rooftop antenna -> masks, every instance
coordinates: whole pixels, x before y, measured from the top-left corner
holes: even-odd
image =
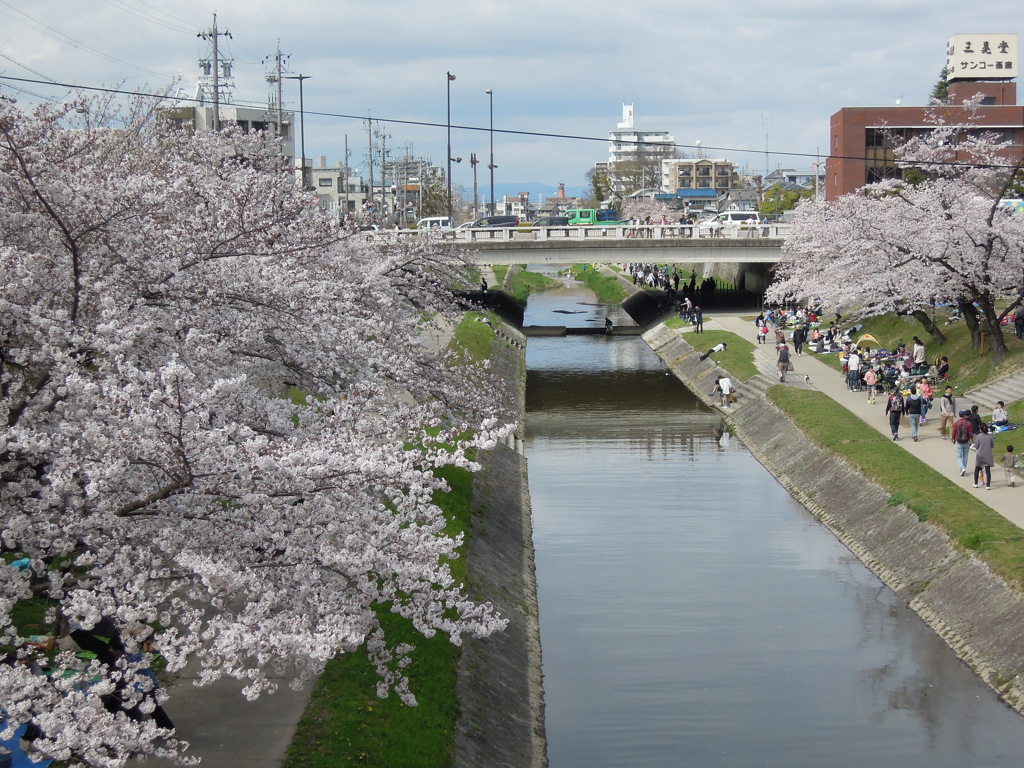
[[[899,107],[901,105],[902,97],[902,93],[900,96],[896,98],[895,102],[895,106]]]

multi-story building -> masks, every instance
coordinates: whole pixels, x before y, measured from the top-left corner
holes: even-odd
[[[662,172],[661,187],[664,192],[673,193],[681,189],[712,189],[721,194],[733,189],[741,189],[743,185],[736,165],[728,160],[703,158],[673,158],[662,161],[661,168]]]
[[[321,155],[317,161],[317,165],[311,169],[312,185],[322,208],[343,216],[366,210],[370,195],[369,184],[358,173],[354,174],[339,161],[331,167],[327,167],[325,157]]]
[[[965,122],[969,116],[962,103],[981,93],[981,104],[972,120],[973,130],[995,132],[1013,144],[1006,157],[1015,163],[1024,153],[1024,108],[1016,104],[1016,84],[1018,47],[1016,34],[953,35],[947,42],[947,64],[948,96],[945,104],[928,106],[846,107],[832,115],[830,123],[830,153],[826,163],[825,196],[830,200],[852,192],[869,183],[902,176],[895,162],[892,142],[932,130],[934,125],[931,119],[936,113],[947,123]]]
[[[607,167],[612,191],[619,194],[658,185],[661,160],[674,157],[676,153],[673,137],[665,130],[640,130],[634,126],[634,106],[623,104],[623,119],[609,135],[609,155]]]

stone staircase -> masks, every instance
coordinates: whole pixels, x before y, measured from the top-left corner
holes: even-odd
[[[977,404],[982,412],[991,412],[998,400],[1008,404],[1024,398],[1024,371],[1019,371],[1010,375],[988,383],[963,395],[963,399],[969,404]]]

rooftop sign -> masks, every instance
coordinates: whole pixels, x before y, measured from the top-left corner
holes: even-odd
[[[1015,78],[1018,74],[1018,37],[1017,33],[999,34],[957,34],[948,38],[946,57],[947,80],[986,80]]]

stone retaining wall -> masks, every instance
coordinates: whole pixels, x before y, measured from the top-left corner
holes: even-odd
[[[521,435],[477,457],[483,467],[474,478],[472,532],[468,555],[468,594],[475,600],[492,602],[509,622],[506,631],[481,640],[466,638],[460,664],[458,692],[462,713],[456,729],[456,768],[547,768],[547,757],[541,672],[541,658],[530,505],[526,458],[521,454]],[[502,327],[491,354],[492,370],[506,382],[510,407],[522,423],[525,412],[525,337],[510,327]]]
[[[1024,715],[1024,598],[971,553],[958,548],[940,528],[922,521],[903,505],[890,505],[890,494],[865,478],[839,456],[816,447],[784,413],[763,396],[725,413],[725,420],[753,454],[792,494],[912,609],[1009,705]],[[660,326],[643,336],[679,379],[708,405],[714,405],[709,395],[718,369],[710,361],[698,362],[696,352],[675,332]]]

